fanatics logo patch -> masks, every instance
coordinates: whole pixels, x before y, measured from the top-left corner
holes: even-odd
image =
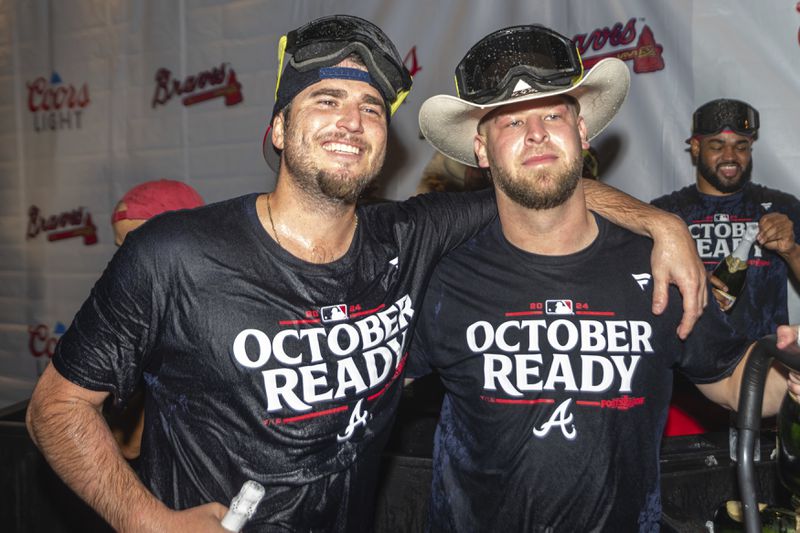
[[[545,313],[548,315],[573,315],[574,311],[573,300],[546,300],[545,305]]]
[[[337,305],[322,307],[320,310],[320,316],[323,323],[329,323],[342,321],[349,319],[347,304],[339,304]]]
[[[645,290],[652,277],[649,273],[643,273],[639,274],[631,274],[633,278],[638,284],[643,291]]]
[[[764,202],[766,203],[761,203],[761,206],[765,209],[763,210],[768,210],[771,208],[772,204],[772,202]]]

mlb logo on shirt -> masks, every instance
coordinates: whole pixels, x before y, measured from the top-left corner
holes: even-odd
[[[718,214],[714,214],[713,221],[716,222],[729,222],[731,217],[727,214],[717,213]]]
[[[546,300],[545,305],[545,310],[546,314],[551,315],[573,315],[573,304],[572,300]]]
[[[336,305],[323,307],[320,310],[320,315],[323,323],[336,322],[348,319],[348,309],[346,304],[340,304]]]

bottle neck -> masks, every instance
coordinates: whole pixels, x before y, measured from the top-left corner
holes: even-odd
[[[755,228],[749,228],[731,255],[735,258],[743,261],[747,261],[751,249],[755,241],[758,230]]]

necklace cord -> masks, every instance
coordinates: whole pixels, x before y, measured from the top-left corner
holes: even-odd
[[[278,245],[284,248],[283,244],[281,242],[276,229],[273,218],[270,201],[272,193],[267,193],[267,202],[268,216],[273,234]],[[355,232],[357,229],[359,220],[357,214],[354,214],[354,218],[355,222],[353,231],[355,236]]]

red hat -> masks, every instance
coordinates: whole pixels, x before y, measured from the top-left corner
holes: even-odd
[[[112,224],[121,220],[147,220],[166,211],[195,208],[204,204],[203,198],[190,186],[182,182],[171,180],[162,179],[142,183],[129,190],[120,201],[125,204],[126,209],[114,212],[112,216]]]

